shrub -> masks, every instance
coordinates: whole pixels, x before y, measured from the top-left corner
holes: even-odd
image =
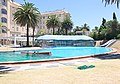
[[[118,34],[117,37],[117,39],[120,39],[120,34]]]

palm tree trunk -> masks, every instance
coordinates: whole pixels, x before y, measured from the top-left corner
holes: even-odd
[[[67,35],[67,27],[65,30],[65,34]]]
[[[60,35],[60,26],[58,29],[58,35]]]
[[[34,45],[34,34],[35,28],[33,28],[33,47]]]
[[[54,32],[55,30],[53,25],[53,35],[56,33]]]
[[[29,47],[29,28],[27,24],[27,41],[26,46]]]

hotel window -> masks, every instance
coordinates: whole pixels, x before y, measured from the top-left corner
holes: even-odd
[[[1,20],[2,23],[7,23],[7,19],[4,17],[2,17]]]
[[[1,0],[4,2],[5,2],[5,0]]]
[[[11,35],[14,36],[14,34]]]
[[[14,2],[14,0],[10,0],[13,2]]]
[[[7,4],[5,0],[0,1],[2,2],[2,5],[7,6]]]
[[[3,14],[7,14],[7,10],[5,9],[1,9],[1,13]]]
[[[43,16],[43,19],[45,19],[45,16]]]
[[[15,7],[12,7],[12,10],[15,10]]]
[[[7,27],[6,26],[2,26],[2,33],[7,33]]]

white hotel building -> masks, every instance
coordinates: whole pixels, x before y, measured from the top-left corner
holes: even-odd
[[[16,24],[13,18],[13,14],[17,11],[15,10],[21,5],[17,3],[13,0],[0,0],[0,11],[1,9],[0,16],[0,44],[5,45],[17,45],[21,42],[25,42],[27,40],[22,38],[24,37],[22,36],[26,36],[26,27],[22,27]],[[66,16],[69,16],[70,18],[70,14],[67,12],[63,10],[54,10],[56,11],[52,11],[41,13],[41,19],[39,25],[38,23],[39,27],[40,28],[36,28],[35,34],[39,33],[42,34],[48,34],[52,33],[52,30],[48,30],[46,26],[46,22],[49,16],[52,15],[57,15],[59,17],[60,21],[63,21]],[[29,33],[30,37],[32,34],[32,30],[33,32],[32,28],[30,28]],[[32,42],[32,39],[29,40]]]
[[[69,13],[63,9],[61,10],[49,11],[41,13],[42,18],[41,19],[40,24],[40,28],[39,33],[44,34],[52,34],[52,30],[53,32],[52,28],[48,29],[47,28],[46,23],[48,19],[49,16],[54,15],[55,15],[59,18],[60,22],[64,22],[63,21],[66,17],[66,16],[70,18],[71,17],[70,14],[71,13]],[[56,30],[54,31],[57,31],[57,27]]]

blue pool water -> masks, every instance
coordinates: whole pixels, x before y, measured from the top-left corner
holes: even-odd
[[[24,51],[10,52],[1,52],[0,55],[0,62],[11,62],[22,61],[37,60],[45,60],[57,58],[65,58],[76,57],[92,55],[99,54],[104,54],[104,53],[112,51],[112,49],[101,47],[55,47],[53,48],[48,48],[40,50],[28,50]],[[49,55],[32,54],[24,54],[21,52],[37,52],[35,53],[40,52],[50,52],[53,54],[49,56]]]

